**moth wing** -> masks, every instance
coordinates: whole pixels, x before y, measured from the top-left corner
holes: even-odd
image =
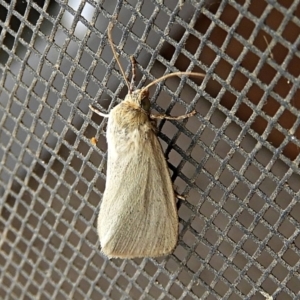
[[[126,143],[122,144],[121,140],[109,144],[107,176],[106,186],[98,218],[98,231],[103,253],[110,257],[130,258],[137,257],[151,257],[162,256],[170,253],[176,245],[178,236],[178,218],[173,187],[165,158],[160,144],[153,130],[144,133],[139,131],[128,134]]]

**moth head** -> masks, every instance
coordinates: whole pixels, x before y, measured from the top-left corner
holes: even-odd
[[[138,105],[141,109],[149,113],[151,105],[149,98],[149,90],[147,89],[139,89],[134,91],[126,97],[130,98],[128,100],[132,101]]]

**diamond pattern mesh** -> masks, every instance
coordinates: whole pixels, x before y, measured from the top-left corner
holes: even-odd
[[[298,0],[179,1],[171,0],[150,1],[132,0],[124,1],[0,0],[0,220],[0,299],[272,299],[300,299],[299,259],[300,255],[300,125],[300,91],[299,87],[300,59],[300,12]],[[156,259],[109,260],[101,254],[96,229],[96,219],[105,185],[106,155],[106,121],[89,110],[89,103],[107,112],[126,96],[127,90],[107,41],[107,25],[113,18],[117,20],[113,30],[113,38],[127,75],[130,75],[129,55],[134,55],[138,63],[137,86],[141,87],[164,74],[180,70],[206,73],[204,80],[192,78],[171,78],[151,89],[152,111],[176,116],[196,108],[197,115],[185,121],[160,121],[158,134],[166,156],[176,191],[186,196],[186,200],[179,200],[180,233],[178,245],[172,255]],[[90,141],[95,136],[97,143]]]

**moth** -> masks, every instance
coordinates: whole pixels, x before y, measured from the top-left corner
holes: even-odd
[[[132,79],[130,84],[126,77],[113,44],[111,33],[113,25],[111,22],[108,28],[108,39],[119,68],[126,82],[129,91],[125,99],[106,114],[90,106],[92,111],[108,119],[106,136],[107,140],[107,169],[106,184],[97,221],[97,226],[102,252],[109,258],[159,257],[171,253],[177,244],[179,226],[176,199],[164,153],[156,135],[156,119],[183,119],[194,115],[195,111],[179,117],[172,117],[164,115],[152,115],[150,111],[149,88],[156,83],[173,76],[187,75],[203,77],[204,74],[188,72],[178,72],[166,75],[152,82],[142,89],[134,89],[135,69],[135,62],[132,57]]]

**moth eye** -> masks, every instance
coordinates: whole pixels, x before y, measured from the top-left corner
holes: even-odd
[[[146,98],[141,99],[141,106],[143,110],[148,111],[150,110],[151,105],[150,101],[148,97],[144,97]]]

